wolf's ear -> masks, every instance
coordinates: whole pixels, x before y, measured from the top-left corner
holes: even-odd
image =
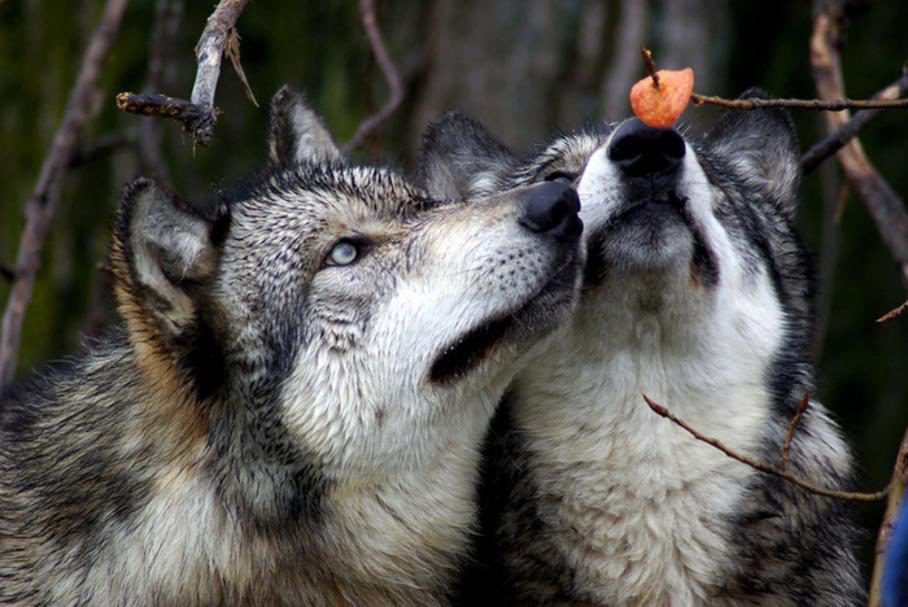
[[[309,105],[302,94],[293,91],[285,85],[272,97],[270,108],[270,120],[268,144],[268,159],[273,165],[283,168],[290,168],[304,163],[335,162],[343,161],[343,157],[321,118]]]
[[[218,205],[202,208],[191,205],[149,179],[140,179],[127,186],[118,213],[115,230],[112,263],[120,309],[134,334],[155,341],[160,337],[167,343],[179,338],[197,322],[201,286],[214,276],[218,265],[220,245],[230,221],[225,207]]]
[[[799,140],[792,120],[786,109],[770,108],[750,111],[728,111],[706,137],[706,142],[716,157],[730,164],[747,183],[766,198],[775,202],[789,220],[793,220],[796,212],[797,194],[801,175]],[[756,87],[744,92],[739,98],[768,98],[767,93]]]
[[[432,197],[448,199],[467,199],[496,193],[502,188],[501,179],[514,167],[515,159],[511,152],[488,132],[480,123],[458,112],[449,112],[430,124],[425,130],[417,163],[417,176],[423,186]]]

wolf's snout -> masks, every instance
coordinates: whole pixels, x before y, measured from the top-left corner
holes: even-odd
[[[673,129],[659,129],[650,127],[635,118],[622,124],[614,134],[607,151],[608,158],[618,166],[626,176],[635,177],[672,173],[677,170],[685,154],[685,144],[683,138]]]
[[[582,223],[578,215],[580,208],[579,198],[575,190],[566,184],[557,182],[547,182],[534,186],[521,195],[522,213],[519,219],[519,223],[533,232],[555,236],[560,239],[567,239],[576,238],[582,232]]]

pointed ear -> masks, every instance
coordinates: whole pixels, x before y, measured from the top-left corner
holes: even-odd
[[[229,218],[225,207],[196,208],[150,180],[141,178],[126,187],[118,213],[115,230],[112,263],[120,308],[134,335],[170,346],[197,325],[200,291],[205,283],[215,275],[219,258],[219,246],[225,235]]]
[[[785,109],[772,108],[749,111],[728,111],[708,134],[705,139],[713,154],[719,159],[730,164],[749,186],[766,198],[775,202],[789,220],[793,220],[796,212],[797,196],[801,173],[800,164],[800,148],[797,133],[789,113]],[[744,92],[739,98],[768,98],[767,93],[756,87]]]
[[[338,162],[343,160],[342,155],[322,120],[309,105],[302,94],[294,91],[285,85],[271,99],[268,150],[269,161],[277,167],[288,168],[307,163]]]
[[[424,132],[417,164],[417,178],[432,197],[447,199],[467,199],[494,194],[504,189],[503,177],[512,170],[516,162],[511,152],[488,132],[486,128],[478,122],[458,112],[449,112],[429,125]]]

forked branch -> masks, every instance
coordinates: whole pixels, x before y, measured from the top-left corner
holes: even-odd
[[[223,56],[229,50],[231,59],[247,91],[251,96],[245,76],[239,66],[238,36],[235,30],[236,23],[249,0],[221,0],[208,19],[196,48],[198,67],[190,101],[157,94],[136,94],[125,92],[117,95],[117,108],[123,111],[149,116],[172,118],[182,123],[184,129],[191,134],[195,143],[203,147],[210,143],[219,112],[213,104]]]
[[[728,456],[761,472],[773,475],[792,483],[814,494],[838,499],[869,502],[885,499],[889,492],[889,486],[880,491],[872,493],[853,492],[830,489],[816,485],[787,471],[740,453],[730,448],[717,439],[703,434],[673,414],[665,407],[651,400],[647,395],[643,395],[644,400],[654,412],[664,418],[668,419],[692,435],[696,439],[711,445]]]
[[[398,72],[386,49],[377,21],[373,0],[360,0],[361,21],[368,38],[372,51],[389,87],[389,97],[385,105],[374,114],[365,119],[359,126],[353,136],[343,147],[344,153],[348,153],[356,148],[364,141],[366,137],[391,115],[402,103],[404,96],[404,91],[402,81]]]

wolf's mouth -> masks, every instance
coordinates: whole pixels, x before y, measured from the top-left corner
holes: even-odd
[[[501,341],[510,334],[517,324],[524,324],[525,317],[538,301],[565,289],[572,281],[566,282],[563,275],[571,264],[576,262],[577,254],[572,251],[551,275],[548,281],[535,293],[529,297],[520,305],[483,323],[459,337],[442,349],[430,368],[429,379],[434,384],[446,384],[462,377],[489,357]]]
[[[646,217],[657,217],[660,221],[674,221],[686,228],[692,240],[691,272],[704,283],[714,285],[718,279],[718,265],[715,253],[707,243],[703,230],[692,214],[688,198],[680,195],[673,190],[669,190],[664,197],[646,196],[630,201],[591,234],[588,243],[589,254],[584,271],[584,286],[594,286],[602,282],[611,262],[604,257],[604,251],[609,240],[617,237],[634,222],[647,221]],[[662,246],[664,242],[659,240],[641,244],[644,249]]]

